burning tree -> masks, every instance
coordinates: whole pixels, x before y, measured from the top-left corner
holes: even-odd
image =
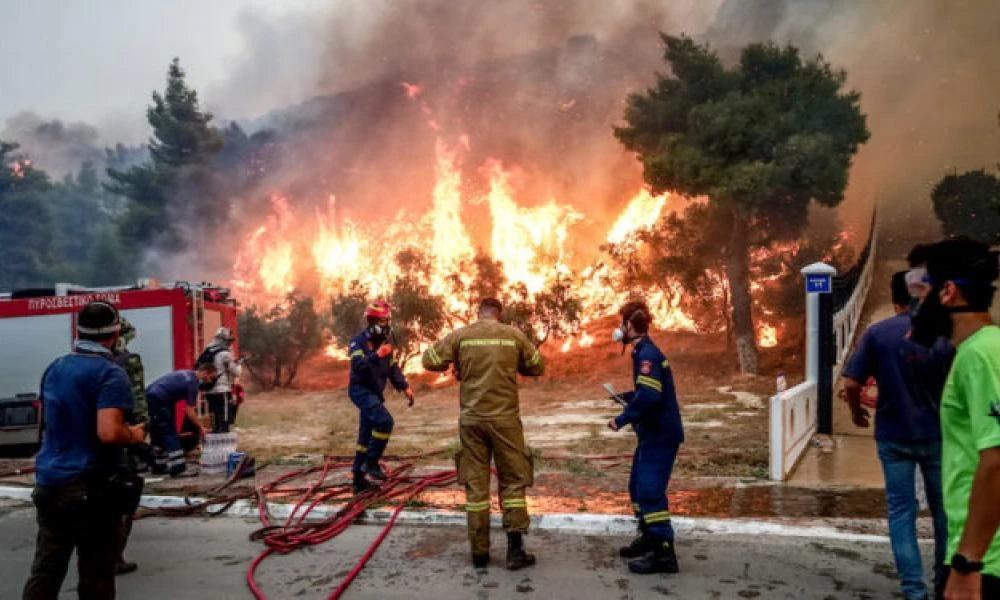
[[[654,88],[628,97],[624,127],[615,127],[615,135],[627,149],[636,152],[644,167],[644,180],[657,192],[673,190],[691,197],[707,196],[719,228],[713,232],[723,255],[732,305],[732,319],[741,371],[756,374],[759,369],[752,309],[750,256],[752,249],[798,238],[807,224],[809,203],[814,200],[825,206],[835,206],[842,200],[853,155],[869,135],[857,92],[842,92],[845,76],[819,57],[804,62],[795,47],[756,43],[745,47],[737,65],[727,69],[713,50],[686,37],[661,36],[672,75],[659,77]]]
[[[252,307],[240,314],[238,325],[240,336],[240,351],[245,360],[244,365],[256,383],[266,389],[290,386],[295,378],[302,360],[323,346],[324,341],[322,320],[316,311],[312,299],[292,293],[288,295],[285,303],[262,312],[256,307]]]

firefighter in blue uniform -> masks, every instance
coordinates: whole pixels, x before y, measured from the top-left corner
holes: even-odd
[[[617,431],[629,423],[635,430],[638,440],[630,472],[629,493],[638,522],[640,534],[630,545],[620,549],[620,556],[631,559],[628,564],[630,572],[643,574],[658,573],[677,573],[679,569],[674,547],[674,533],[671,522],[666,491],[679,446],[683,441],[683,429],[670,366],[664,355],[647,335],[652,315],[644,302],[634,301],[626,304],[619,312],[623,323],[614,333],[614,340],[633,345],[632,362],[635,390],[622,395],[627,404],[623,412],[608,423],[610,429]]]
[[[388,304],[380,299],[369,304],[364,314],[369,326],[353,337],[349,347],[350,366],[349,397],[359,410],[359,431],[354,463],[352,468],[354,493],[360,493],[374,486],[365,476],[373,480],[382,481],[387,479],[378,462],[389,440],[393,427],[393,418],[384,405],[384,392],[387,382],[391,382],[394,388],[404,393],[408,399],[408,407],[414,404],[414,395],[396,360],[391,343],[390,312]]]

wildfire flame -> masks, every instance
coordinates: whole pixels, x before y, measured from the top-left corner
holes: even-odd
[[[473,283],[465,266],[480,251],[499,263],[509,284],[527,291],[530,299],[557,282],[568,282],[583,304],[582,324],[606,315],[636,290],[616,290],[614,284],[622,278],[617,266],[606,262],[587,265],[575,252],[582,250],[593,252],[603,242],[619,244],[642,230],[653,227],[669,207],[674,211],[683,199],[640,189],[609,223],[603,240],[584,239],[573,230],[582,220],[593,224],[597,216],[585,214],[582,204],[518,197],[511,167],[491,158],[482,167],[489,181],[486,194],[474,195],[466,190],[458,158],[471,147],[472,139],[463,133],[450,145],[439,135],[435,143],[434,182],[427,207],[421,215],[417,205],[393,215],[378,215],[376,230],[370,213],[354,216],[331,196],[326,211],[313,215],[297,214],[282,194],[272,196],[272,214],[247,236],[234,264],[233,288],[246,304],[268,306],[280,303],[287,293],[306,284],[325,298],[348,292],[356,283],[378,297],[388,295],[401,270],[395,259],[405,249],[419,249],[431,262],[425,283],[431,293],[443,297],[451,315],[471,315],[470,299],[454,292]],[[664,281],[651,290],[641,290],[653,313],[655,326],[662,329],[694,331],[697,324],[681,309],[682,291],[678,282]],[[440,130],[418,84],[400,82],[407,97],[417,99],[432,131]],[[561,342],[561,351],[592,346],[593,337],[583,331]],[[470,230],[470,212],[481,206],[488,209],[489,222]],[[773,345],[777,335],[774,327],[761,323],[762,345]],[[326,354],[341,355],[331,345]]]

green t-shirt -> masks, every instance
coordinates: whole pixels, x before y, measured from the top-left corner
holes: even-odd
[[[979,464],[981,450],[1000,447],[1000,328],[987,325],[962,342],[959,346],[943,392],[941,406],[943,495],[948,524],[948,546],[946,562],[956,553],[967,520],[970,495],[974,476]],[[996,535],[984,557],[984,573],[1000,578],[1000,535]]]

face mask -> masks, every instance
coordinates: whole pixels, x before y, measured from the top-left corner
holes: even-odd
[[[926,347],[931,347],[939,337],[949,338],[953,330],[953,325],[950,314],[951,310],[941,304],[940,300],[939,289],[935,288],[931,290],[920,304],[914,309],[911,317],[912,327],[911,339],[916,343]]]
[[[612,338],[613,342],[617,343],[622,342],[625,338],[624,330],[620,327],[613,329]]]

